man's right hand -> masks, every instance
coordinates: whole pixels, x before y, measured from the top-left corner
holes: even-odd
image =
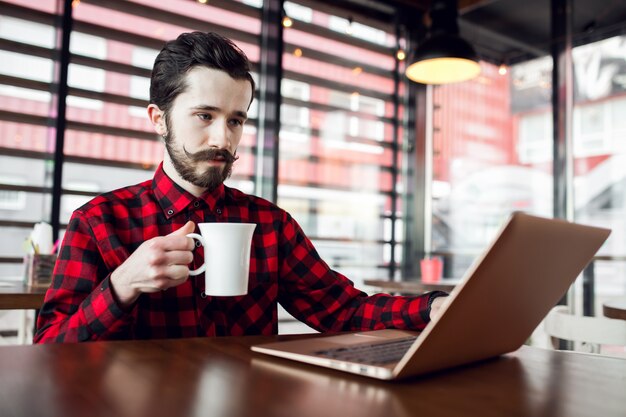
[[[133,304],[141,293],[163,291],[171,287],[177,286],[185,282],[189,275],[188,264],[193,261],[193,251],[194,245],[193,240],[185,235],[194,232],[195,226],[192,221],[188,221],[183,227],[165,236],[156,237],[141,244],[111,275],[110,281],[113,291],[122,307],[127,308]]]

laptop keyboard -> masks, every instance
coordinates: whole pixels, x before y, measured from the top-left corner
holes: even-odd
[[[400,360],[408,350],[416,339],[416,335],[415,336],[399,339],[387,342],[381,342],[373,344],[361,344],[345,347],[326,349],[314,352],[315,354],[329,358],[339,360],[374,365],[383,365],[396,362]]]

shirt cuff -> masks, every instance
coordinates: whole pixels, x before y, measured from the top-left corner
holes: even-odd
[[[112,291],[109,274],[92,293],[86,301],[84,309],[86,321],[89,329],[92,335],[89,339],[96,339],[105,334],[115,333],[133,321],[133,316],[121,308]]]
[[[427,305],[427,313],[428,317],[430,317],[431,309],[432,304],[435,299],[439,297],[446,297],[450,295],[446,292],[442,291],[435,291],[428,293],[428,297],[429,297]]]

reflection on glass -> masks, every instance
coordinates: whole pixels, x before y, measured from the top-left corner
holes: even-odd
[[[599,253],[610,260],[594,262],[595,282],[595,306],[597,315],[602,315],[602,303],[613,298],[626,296],[626,107],[626,35],[611,38],[574,48],[573,59],[576,90],[575,98],[573,128],[574,154],[574,181],[575,219],[580,222],[613,229],[611,235]]]
[[[473,259],[490,241],[511,212],[519,210],[545,216],[552,216],[552,167],[551,112],[549,104],[550,63],[542,58],[515,66],[505,74],[499,74],[497,66],[482,62],[482,76],[468,82],[437,87],[433,91],[433,223],[432,248],[434,252],[442,252],[446,257],[444,276],[461,276]]]
[[[550,104],[552,63],[550,57],[544,57],[512,66],[508,75],[498,74],[495,66],[483,63],[483,76],[472,82],[433,88],[433,224],[432,249],[453,257],[447,276],[461,275],[475,255],[489,242],[503,220],[511,211],[520,210],[550,217],[552,213],[552,153],[552,110]],[[572,128],[575,221],[610,228],[614,231],[598,254],[614,259],[595,263],[596,312],[600,315],[601,301],[626,294],[626,151],[626,36],[618,36],[574,48],[574,106]]]
[[[373,43],[370,50],[362,42],[354,43],[348,37],[344,43],[338,38],[326,38],[304,30],[290,29],[284,31],[285,42],[289,45],[283,56],[286,77],[281,84],[282,96],[279,167],[278,204],[291,213],[314,243],[321,256],[333,268],[346,275],[358,285],[366,278],[388,278],[392,261],[392,244],[397,242],[398,234],[394,234],[393,202],[400,179],[394,151],[394,80],[392,75],[395,63],[393,49],[386,54],[376,45],[395,46],[395,36],[380,30],[368,27],[340,16],[332,16],[317,10],[287,2],[284,9],[291,18]]]

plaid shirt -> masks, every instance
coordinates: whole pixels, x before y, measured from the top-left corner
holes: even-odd
[[[277,306],[278,302],[293,316],[319,331],[334,331],[390,328],[422,329],[429,320],[428,295],[410,298],[380,294],[369,296],[355,288],[350,280],[331,269],[320,257],[297,223],[288,213],[267,201],[223,185],[197,198],[176,185],[164,172],[161,165],[151,180],[99,196],[74,212],[68,226],[54,271],[52,282],[39,315],[35,342],[72,342],[92,340],[122,339],[173,338],[203,336],[277,334]],[[232,297],[213,297],[204,295],[204,278],[192,277],[182,284],[162,292],[142,294],[129,312],[122,310],[112,292],[110,285],[110,275],[143,241],[170,233],[188,222],[236,222],[257,223],[252,244],[248,295]],[[202,247],[194,249],[194,269],[202,263]]]

